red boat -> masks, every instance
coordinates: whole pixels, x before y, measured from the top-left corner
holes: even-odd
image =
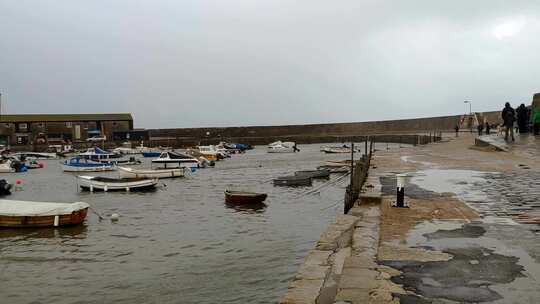
[[[234,191],[226,190],[225,193],[225,197],[226,203],[233,204],[258,204],[263,202],[267,198],[267,194],[261,193]]]

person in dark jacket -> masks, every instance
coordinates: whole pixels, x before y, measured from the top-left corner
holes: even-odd
[[[490,135],[490,131],[491,127],[489,123],[489,122],[486,121],[485,124],[485,131],[486,135]]]
[[[529,132],[528,131],[528,127],[529,123],[528,121],[529,115],[528,110],[523,103],[516,109],[517,115],[517,122],[520,134]]]
[[[479,137],[480,136],[482,136],[484,125],[483,123],[479,123],[477,127]]]
[[[515,141],[514,134],[514,129],[513,127],[515,119],[515,110],[511,107],[509,102],[506,102],[505,107],[502,111],[501,113],[501,117],[503,121],[503,125],[505,128],[505,140],[508,141],[508,136],[509,131],[511,133],[512,141]]]

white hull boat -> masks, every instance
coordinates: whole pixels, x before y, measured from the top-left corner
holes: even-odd
[[[9,155],[15,157],[19,159],[24,158],[28,158],[41,159],[39,160],[46,159],[57,159],[58,155],[55,153],[51,153],[31,152],[18,152],[20,153],[16,153]]]
[[[136,190],[141,190],[146,189],[153,188],[159,183],[157,178],[148,179],[148,178],[143,179],[141,178],[114,178],[91,176],[77,176],[78,184],[82,189],[92,191],[124,191],[128,192]]]
[[[346,146],[338,147],[340,146],[326,146],[321,149],[322,152],[329,154],[334,154],[351,153],[351,148]]]
[[[293,153],[299,151],[296,146],[296,143],[292,142],[284,142],[278,141],[268,145],[267,150],[268,153]]]
[[[0,164],[0,173],[12,173],[16,171],[13,167],[12,169],[12,161],[8,159],[1,163]]]
[[[164,169],[183,168],[195,169],[199,168],[199,160],[189,155],[177,152],[164,152],[156,159],[152,159],[152,164],[160,164],[164,166],[163,170]]]
[[[125,178],[149,178],[151,179],[156,178],[160,179],[161,178],[168,178],[183,177],[185,172],[185,168],[156,169],[136,169],[124,167],[118,167],[119,173],[120,173],[120,177]]]

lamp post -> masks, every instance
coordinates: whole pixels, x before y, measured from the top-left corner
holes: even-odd
[[[465,104],[469,104],[469,120],[470,132],[473,133],[473,125],[472,108],[472,102],[470,101],[464,101]]]

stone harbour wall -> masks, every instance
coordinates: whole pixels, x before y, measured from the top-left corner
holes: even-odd
[[[392,268],[376,264],[379,238],[379,231],[380,205],[382,201],[382,188],[378,176],[370,176],[367,180],[362,194],[353,208],[345,215],[338,216],[335,223],[331,224],[321,236],[315,248],[309,253],[280,303],[285,304],[320,304],[400,303],[393,295],[406,293],[401,287],[390,281],[391,277],[397,275],[398,271]]]

